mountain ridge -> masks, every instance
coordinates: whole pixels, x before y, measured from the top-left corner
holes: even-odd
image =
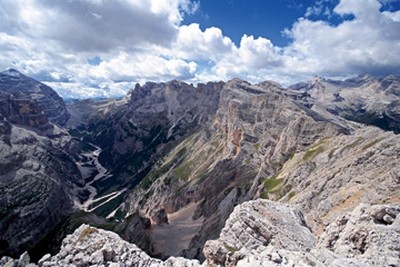
[[[17,162],[10,155],[22,155],[27,147],[47,153],[51,152],[51,161],[39,162],[28,152],[16,166],[4,168],[6,172],[0,178],[0,189],[5,190],[15,181],[23,178],[26,171],[36,172],[43,169],[46,183],[55,179],[60,185],[70,206],[62,209],[64,214],[54,216],[52,225],[63,221],[63,216],[75,214],[80,205],[73,207],[73,201],[84,202],[88,197],[87,184],[90,183],[95,192],[93,213],[103,219],[95,217],[74,221],[74,225],[81,223],[100,222],[121,235],[125,239],[135,243],[151,255],[165,259],[170,256],[182,256],[203,260],[211,255],[202,253],[209,239],[217,239],[227,220],[236,207],[260,198],[296,205],[315,238],[321,240],[330,233],[328,228],[337,218],[355,210],[362,203],[373,205],[389,204],[396,205],[400,203],[396,192],[400,182],[400,171],[396,163],[400,152],[398,135],[367,125],[374,124],[374,120],[357,122],[357,116],[347,117],[355,110],[365,109],[374,119],[384,114],[389,126],[381,128],[397,130],[399,77],[389,76],[381,79],[370,77],[356,78],[341,82],[318,79],[288,89],[268,80],[254,85],[237,78],[227,82],[212,82],[195,86],[179,81],[136,85],[127,97],[117,100],[69,102],[66,107],[69,119],[63,124],[56,125],[37,102],[34,93],[24,90],[25,98],[35,104],[40,112],[33,110],[33,114],[41,114],[47,121],[43,124],[22,125],[20,121],[10,120],[8,113],[2,113],[0,148],[3,161]],[[176,249],[169,250],[164,246],[172,246],[159,238],[165,233],[174,234]],[[97,158],[107,174],[94,181],[97,172],[93,157]],[[182,222],[192,225],[189,231],[179,233]],[[30,207],[18,202],[11,210]],[[20,91],[21,83],[17,78],[14,92]],[[19,240],[8,239],[8,243],[17,246]],[[46,225],[41,228],[44,234],[52,226]],[[353,93],[357,85],[361,88],[358,94]],[[58,103],[58,98],[50,98],[50,102]],[[36,235],[31,237],[31,243],[40,237]],[[370,92],[366,97],[361,97],[363,92]],[[232,261],[228,253],[224,260]],[[75,227],[68,227],[71,234]],[[13,176],[15,170],[21,176]]]

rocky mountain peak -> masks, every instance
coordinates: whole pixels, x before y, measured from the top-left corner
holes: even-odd
[[[47,127],[48,121],[60,125],[64,125],[69,118],[69,114],[61,97],[52,89],[46,85],[26,76],[14,69],[10,69],[0,73],[0,98],[1,106],[0,111],[3,115],[5,117],[16,123],[33,127]]]
[[[310,81],[310,83],[316,85],[314,84],[318,84],[326,80],[322,77],[320,76],[314,76]]]
[[[230,80],[226,83],[226,87],[233,88],[240,88],[242,86],[246,86],[250,85],[250,83],[246,81],[239,78],[234,78]]]
[[[400,97],[400,76],[390,75],[385,77],[380,80],[380,84],[382,89],[385,93],[387,95],[391,95],[394,97]]]
[[[267,80],[257,84],[257,86],[259,86],[263,88],[283,88],[280,84],[274,81]]]
[[[15,69],[9,68],[11,69],[5,70],[7,71],[0,72],[0,75],[7,75],[13,77],[19,78],[23,77],[27,77],[20,72]]]

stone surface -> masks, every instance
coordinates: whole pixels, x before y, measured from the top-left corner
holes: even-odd
[[[157,266],[162,266],[193,267],[200,266],[199,262],[195,260],[188,260],[181,258],[174,258],[172,257],[165,261],[149,257],[146,253],[141,250],[135,245],[122,240],[119,236],[114,233],[91,227],[87,225],[82,225],[71,235],[67,236],[63,242],[60,253],[52,257],[44,256],[39,262],[39,266],[119,266],[123,267],[128,266],[140,266],[144,267]],[[16,261],[21,264],[21,260]],[[21,266],[25,266],[23,263]]]
[[[41,135],[30,129],[10,124],[10,133],[2,135],[3,140],[0,140],[0,244],[0,255],[6,254],[16,256],[29,248],[40,239],[65,216],[72,211],[71,190],[74,184],[81,184],[81,177],[79,171],[71,157],[67,152],[69,144],[69,138],[67,134],[62,132],[54,137],[50,138],[45,135]]]
[[[352,266],[356,267],[367,266],[400,266],[400,235],[398,231],[400,224],[400,205],[360,205],[354,210],[327,226],[326,234],[319,240],[308,227],[302,214],[298,209],[291,205],[265,200],[248,201],[237,206],[227,221],[218,239],[209,241],[205,244],[204,253],[206,259],[202,264],[196,260],[190,260],[178,257],[171,257],[164,261],[150,257],[136,246],[122,240],[117,234],[85,225],[82,225],[71,235],[64,239],[60,252],[53,256],[45,255],[39,262],[39,266],[184,266],[188,267],[205,266],[310,266]],[[28,263],[29,256],[25,253],[19,260],[3,257],[0,261],[4,266],[37,266]],[[388,220],[383,219],[386,215],[392,218]]]
[[[356,259],[361,263],[372,266],[377,266],[381,265],[390,266],[400,266],[400,205],[369,205],[361,204],[351,212],[340,217],[328,226],[324,234],[322,235],[320,243],[334,252],[347,258]]]
[[[215,266],[219,265],[226,266],[399,266],[400,262],[399,238],[398,225],[400,218],[399,205],[369,205],[361,204],[353,211],[338,219],[328,226],[326,234],[320,240],[311,232],[299,210],[288,204],[281,204],[263,200],[247,202],[238,206],[234,210],[217,240],[208,241],[203,249],[209,266]],[[385,223],[381,219],[385,214],[394,219],[391,224]]]
[[[262,259],[262,261],[271,261],[279,264],[284,261],[288,263],[288,259],[284,259],[280,256],[279,251],[284,250],[300,254],[309,252],[316,244],[316,239],[307,226],[302,214],[288,205],[275,203],[263,200],[250,201],[237,206],[227,221],[224,228],[221,233],[219,239],[211,241],[207,241],[203,251],[209,265],[237,266],[238,261],[250,256],[252,253],[259,254],[268,251],[268,259]]]
[[[151,217],[152,224],[159,225],[169,224],[168,223],[168,218],[167,213],[165,209],[160,209],[160,210],[154,213]]]

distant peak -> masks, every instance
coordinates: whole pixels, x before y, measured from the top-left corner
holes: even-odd
[[[397,76],[393,74],[389,74],[391,75],[388,75],[384,77],[383,76],[383,80],[400,80],[400,76]]]
[[[246,81],[239,78],[234,78],[230,80],[225,84],[231,87],[235,87],[243,85],[243,84],[248,86],[251,85],[250,83]]]
[[[315,84],[319,83],[323,81],[324,81],[326,80],[322,77],[320,76],[314,76],[310,81],[311,84]]]
[[[365,75],[360,76],[360,79],[365,80],[373,80],[376,78],[374,77],[373,76],[369,74],[365,74]]]
[[[280,84],[274,81],[270,80],[266,80],[266,81],[261,82],[258,84],[259,86],[268,87],[272,86],[275,87],[283,87]]]
[[[21,77],[23,74],[15,69],[11,68],[7,70],[0,73],[0,74],[16,77]]]

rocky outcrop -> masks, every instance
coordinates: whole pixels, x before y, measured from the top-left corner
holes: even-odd
[[[389,132],[385,132],[377,128],[369,127],[364,127],[355,131],[350,135],[340,135],[319,140],[302,153],[297,153],[283,165],[274,180],[277,184],[269,183],[267,191],[268,197],[275,200],[286,201],[297,205],[304,214],[310,226],[316,234],[322,233],[326,225],[346,212],[351,211],[361,203],[375,204],[394,203],[400,203],[398,192],[400,184],[399,175],[400,171],[398,161],[400,150],[399,136]]]
[[[81,225],[73,234],[68,236],[63,242],[60,252],[56,255],[52,256],[49,254],[44,256],[38,263],[39,266],[105,266],[135,266],[148,267],[152,266],[179,267],[193,267],[200,266],[199,262],[195,260],[188,260],[181,258],[174,258],[172,257],[165,261],[152,258],[135,245],[122,240],[117,234],[85,225]],[[17,266],[27,266],[26,259],[14,260],[7,258],[2,258],[0,262],[8,266],[15,266],[12,264],[20,264]],[[32,267],[37,265],[31,264]]]
[[[44,113],[42,108],[38,105],[37,101],[34,100],[28,97],[12,95],[13,96],[1,94],[1,103],[3,116],[7,117],[10,122],[22,125],[24,125],[39,129],[47,129],[51,127],[47,117]]]
[[[399,258],[400,234],[398,230],[400,219],[400,205],[360,205],[353,211],[338,219],[327,227],[326,235],[319,240],[310,230],[301,212],[291,205],[274,203],[269,201],[258,200],[245,203],[235,208],[220,235],[219,239],[207,242],[204,248],[204,252],[209,266],[346,266],[398,266],[400,262]],[[388,223],[382,219],[386,216]]]
[[[0,72],[0,112],[13,123],[35,127],[45,126],[49,127],[48,122],[49,121],[58,125],[64,125],[69,118],[69,114],[61,97],[53,90],[49,87],[33,79],[22,74],[14,69],[7,70],[9,71]]]
[[[153,224],[158,225],[168,224],[168,218],[167,213],[165,209],[162,209],[156,212],[151,216],[151,220]]]
[[[400,266],[400,205],[372,205],[361,204],[355,208],[352,212],[347,213],[342,216],[337,218],[334,222],[328,225],[325,232],[320,239],[320,246],[327,248],[337,254],[355,261],[361,266]]]
[[[320,240],[312,233],[300,211],[293,206],[265,200],[257,200],[243,203],[235,208],[225,225],[218,239],[208,241],[203,248],[206,259],[202,264],[196,260],[190,260],[182,258],[171,257],[164,261],[150,257],[136,246],[120,239],[116,234],[86,225],[81,226],[64,240],[60,252],[53,256],[46,255],[39,261],[38,266],[183,266],[188,267],[205,266],[310,266],[398,266],[400,262],[400,235],[398,231],[400,224],[400,205],[361,205],[353,211],[338,219],[327,227],[327,232]],[[29,255],[23,254],[18,261],[5,257],[0,260],[0,264],[7,266],[37,266],[29,263]]]
[[[317,240],[312,234],[306,223],[302,214],[288,205],[274,203],[267,201],[260,200],[246,202],[236,207],[234,211],[226,222],[225,226],[217,240],[207,241],[203,249],[207,262],[211,266],[237,266],[239,261],[245,262],[252,257],[260,257],[259,263],[281,264],[285,266],[300,262],[295,260],[296,256],[307,253],[316,246]],[[288,254],[293,253],[293,258],[286,258],[278,251],[284,251]]]

